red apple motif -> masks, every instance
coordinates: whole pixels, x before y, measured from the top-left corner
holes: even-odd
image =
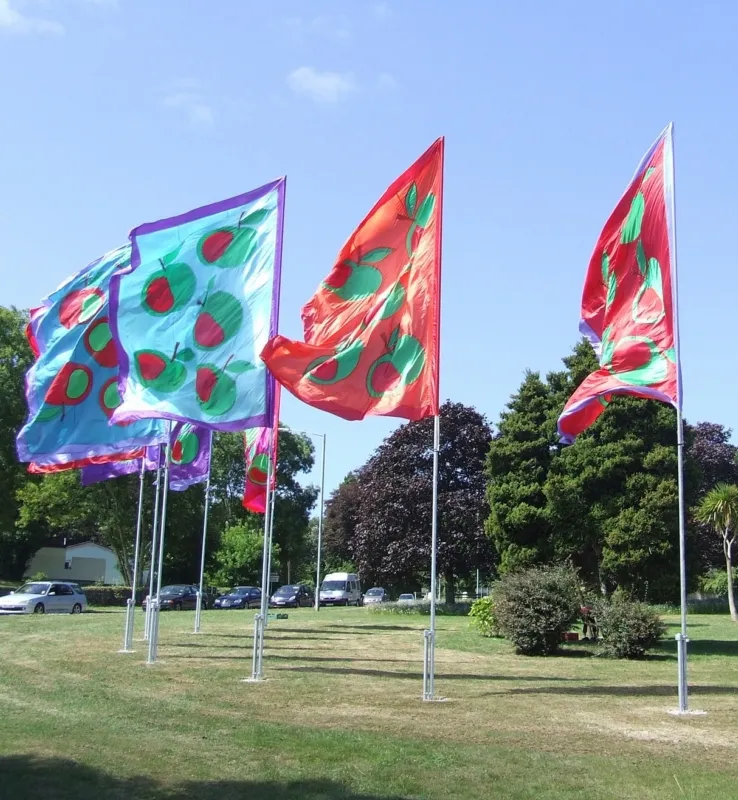
[[[87,366],[74,362],[67,362],[56,375],[46,393],[44,401],[47,405],[58,406],[76,406],[83,402],[90,393],[92,386],[92,372]]]
[[[59,310],[59,318],[62,325],[69,329],[79,324],[87,322],[94,317],[102,307],[105,301],[105,296],[102,290],[95,288],[85,288],[71,292],[62,299]]]
[[[221,229],[214,232],[204,239],[201,245],[201,254],[203,259],[208,263],[212,264],[219,260],[224,254],[233,241],[234,237],[234,231],[226,229]]]
[[[104,317],[91,325],[85,332],[83,339],[85,348],[90,355],[101,367],[108,368],[113,368],[117,366],[118,362],[117,355],[109,325],[109,321],[108,317]]]

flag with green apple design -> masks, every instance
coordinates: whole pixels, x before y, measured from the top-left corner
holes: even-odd
[[[276,384],[276,397],[272,427],[261,427],[244,430],[245,482],[242,504],[244,508],[257,513],[265,513],[268,476],[270,468],[270,443],[273,435],[273,445],[271,459],[272,488],[276,487],[276,469],[278,449],[279,417],[280,395],[279,386]]]
[[[154,223],[141,225],[131,232],[132,254],[131,264],[116,275],[112,284],[111,328],[121,366],[122,401],[112,419],[127,422],[144,418],[159,417],[230,432],[269,423],[274,402],[273,388],[259,354],[277,327],[284,191],[284,178],[242,195]]]
[[[387,190],[343,246],[331,270],[302,311],[304,327],[303,342],[276,335],[262,352],[262,358],[280,383],[303,402],[352,421],[370,415],[394,416],[414,420],[438,414],[438,368],[440,325],[440,289],[443,163],[444,141],[440,138],[407,170]]]
[[[169,488],[174,491],[183,491],[193,485],[205,482],[209,473],[211,457],[211,439],[212,431],[186,423],[177,423],[173,428],[171,438],[171,459],[169,471]],[[162,453],[164,449],[162,446],[148,447],[142,455],[134,459],[86,466],[81,469],[81,484],[85,486],[125,475],[140,473],[142,457],[145,463],[145,470],[151,472],[163,465]]]
[[[600,416],[613,396],[622,394],[658,400],[677,406],[681,404],[679,367],[675,352],[676,311],[672,292],[673,248],[673,160],[672,125],[663,132],[641,162],[634,177],[606,224],[598,240],[587,271],[582,300],[581,332],[590,339],[598,352],[600,368],[586,378],[569,399],[559,419],[558,428],[562,442],[570,443]]]
[[[26,377],[27,420],[16,437],[19,460],[31,462],[30,471],[42,473],[129,458],[148,444],[164,441],[166,437],[166,423],[153,419],[137,421],[131,424],[111,424],[111,417],[120,400],[118,385],[119,363],[110,328],[109,285],[113,273],[129,263],[131,250],[126,246],[110,252],[68,279],[32,312],[27,334],[36,359]]]

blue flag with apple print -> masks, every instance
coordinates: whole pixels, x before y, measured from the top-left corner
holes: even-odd
[[[281,179],[246,194],[171,218],[140,226],[131,232],[132,262],[114,276],[111,288],[111,328],[120,360],[122,401],[113,414],[113,422],[124,422],[159,417],[225,431],[241,430],[270,423],[275,391],[259,353],[277,330],[285,181]]]
[[[104,255],[67,280],[32,312],[26,334],[37,359],[26,375],[27,420],[17,436],[17,448],[20,461],[31,462],[42,471],[80,466],[166,440],[167,423],[156,420],[143,420],[130,424],[111,424],[110,420],[120,401],[118,390],[119,364],[109,325],[108,294],[111,275],[130,262],[130,245]]]

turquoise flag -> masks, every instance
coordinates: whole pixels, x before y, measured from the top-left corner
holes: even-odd
[[[118,389],[119,364],[109,325],[109,289],[112,274],[130,263],[131,248],[126,246],[107,254],[68,279],[32,312],[27,334],[37,359],[26,375],[27,421],[17,435],[17,448],[20,461],[31,462],[45,471],[83,465],[130,452],[147,445],[165,441],[167,424],[151,418],[131,424],[110,424],[110,419],[120,400]]]
[[[246,194],[158,222],[141,225],[131,233],[132,263],[114,275],[111,286],[111,327],[121,365],[121,403],[112,416],[115,423],[157,417],[196,424],[218,430],[239,430],[270,424],[274,401],[274,387],[258,354],[277,330],[285,181],[281,179]]]

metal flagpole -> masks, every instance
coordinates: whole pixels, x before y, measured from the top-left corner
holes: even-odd
[[[434,688],[435,656],[437,561],[437,528],[438,506],[438,474],[440,439],[440,416],[436,415],[434,419],[433,472],[432,527],[431,580],[430,623],[430,629],[424,631],[424,663],[423,686],[423,701],[429,701],[435,700]]]
[[[210,429],[209,446],[209,455],[208,472],[206,481],[202,541],[200,577],[196,605],[196,610],[194,628],[194,633],[199,633],[201,624],[202,603],[206,548],[206,542],[210,494],[211,469],[212,459],[213,437],[213,431]]]
[[[149,589],[146,607],[145,618],[144,640],[149,640],[151,616],[151,604],[153,597],[155,568],[156,566],[156,550],[158,526],[158,519],[160,502],[161,476],[161,446],[158,447],[157,466],[155,486],[155,496],[152,533],[151,554],[149,576]]]
[[[149,598],[149,603],[153,603],[149,637],[147,661],[148,665],[157,661],[159,625],[160,600],[163,566],[164,542],[171,456],[171,447],[172,425],[170,421],[166,450],[164,470],[164,482],[159,535],[159,546],[156,595],[154,599]]]
[[[670,244],[672,263],[672,298],[674,318],[674,345],[677,374],[677,435],[678,469],[679,535],[681,624],[680,631],[676,636],[678,661],[678,685],[679,713],[688,713],[687,648],[687,587],[686,564],[686,531],[684,485],[684,436],[682,406],[683,400],[679,322],[679,306],[676,225],[675,186],[673,123],[669,127],[665,149],[664,160],[665,181],[669,181],[671,190],[668,194],[671,239]]]
[[[145,472],[145,458],[142,458],[141,463],[139,486],[138,510],[135,542],[134,549],[134,561],[131,585],[131,596],[127,602],[125,627],[123,647],[119,652],[124,653],[132,653],[133,631],[136,601],[136,583],[137,579],[142,527]]]
[[[261,605],[260,612],[254,616],[254,637],[252,667],[252,675],[247,682],[259,682],[264,680],[263,673],[264,624],[268,611],[269,587],[269,557],[271,509],[273,462],[273,451],[275,430],[272,426],[270,434],[269,455],[267,471],[264,528],[264,541],[261,588]]]
[[[275,486],[271,498],[271,506],[269,526],[269,544],[268,567],[267,571],[268,575],[268,598],[271,593],[272,558],[274,519],[274,513],[276,497],[276,477],[275,479]],[[268,627],[269,614],[268,616],[268,612],[263,621],[263,626],[266,631]]]
[[[326,434],[322,433],[321,479],[319,509],[317,549],[316,583],[315,594],[315,610],[319,612],[320,604],[320,583],[321,561],[322,538],[324,515],[324,497],[325,475],[326,441]]]
[[[439,376],[437,376],[436,391],[436,405],[437,411],[434,421],[433,450],[433,475],[431,557],[431,582],[430,629],[424,631],[424,650],[423,701],[434,701],[442,699],[435,696],[434,684],[435,676],[435,655],[437,572],[438,508],[438,484],[440,437],[440,387]],[[440,329],[442,242],[443,224],[443,190],[445,162],[445,139],[442,139],[440,173],[437,245],[436,256],[438,261],[437,294],[436,298],[438,319],[435,343],[435,362],[436,368],[440,374]]]

